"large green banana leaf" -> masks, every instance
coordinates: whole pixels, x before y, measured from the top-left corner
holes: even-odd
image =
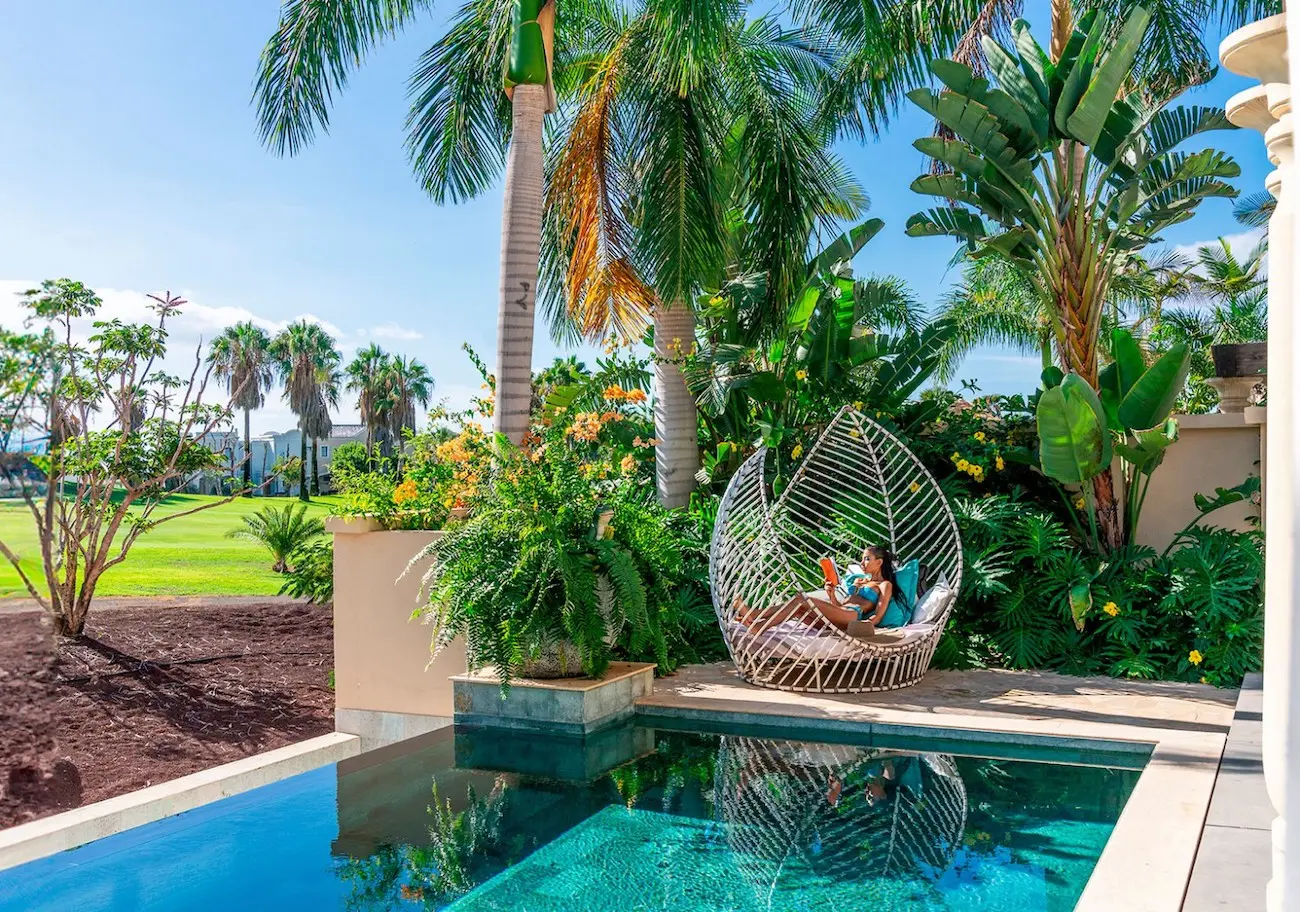
[[[1092,388],[1076,374],[1068,374],[1060,385],[1042,392],[1037,408],[1037,421],[1042,469],[1046,475],[1064,484],[1077,484],[1087,482],[1110,466],[1112,454],[1111,440],[1102,406]]]
[[[1149,429],[1161,424],[1168,418],[1185,384],[1190,362],[1189,347],[1184,343],[1178,343],[1163,355],[1142,374],[1123,397],[1119,405],[1118,414],[1123,426],[1130,429]]]

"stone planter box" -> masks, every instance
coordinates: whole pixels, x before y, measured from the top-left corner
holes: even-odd
[[[494,669],[453,676],[455,723],[459,725],[520,729],[542,729],[549,732],[582,736],[615,724],[633,715],[635,700],[652,692],[654,663],[612,663],[605,678],[524,679],[515,680],[504,697]]]
[[[431,631],[411,616],[420,605],[418,597],[423,570],[416,568],[400,579],[412,557],[443,534],[438,531],[387,531],[373,519],[332,517],[325,522],[335,542],[334,661],[337,730],[356,734],[377,743],[413,736],[451,723],[453,712],[451,675],[464,673],[467,668],[463,643],[455,641],[434,660],[430,661]]]

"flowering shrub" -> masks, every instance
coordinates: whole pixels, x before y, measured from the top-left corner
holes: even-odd
[[[1261,667],[1263,537],[1258,533],[1193,526],[1181,534],[1166,554],[1133,545],[1105,560],[1078,545],[1078,536],[1062,521],[1022,494],[957,499],[954,504],[961,530],[967,570],[963,590],[936,655],[936,664],[956,667],[1052,668],[1066,673],[1193,681],[1236,687],[1244,674]]]

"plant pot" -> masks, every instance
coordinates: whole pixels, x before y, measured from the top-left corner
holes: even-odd
[[[542,650],[536,657],[526,658],[521,667],[520,677],[538,679],[549,679],[579,677],[584,676],[580,652],[575,645],[566,641],[555,644]]]
[[[1211,346],[1211,350],[1216,376],[1225,378],[1242,377],[1257,378],[1267,374],[1267,342],[1254,342]]]

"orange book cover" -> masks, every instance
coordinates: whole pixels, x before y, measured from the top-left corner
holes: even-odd
[[[820,559],[820,564],[827,582],[832,585],[838,586],[840,582],[839,574],[834,560],[828,557]]]

